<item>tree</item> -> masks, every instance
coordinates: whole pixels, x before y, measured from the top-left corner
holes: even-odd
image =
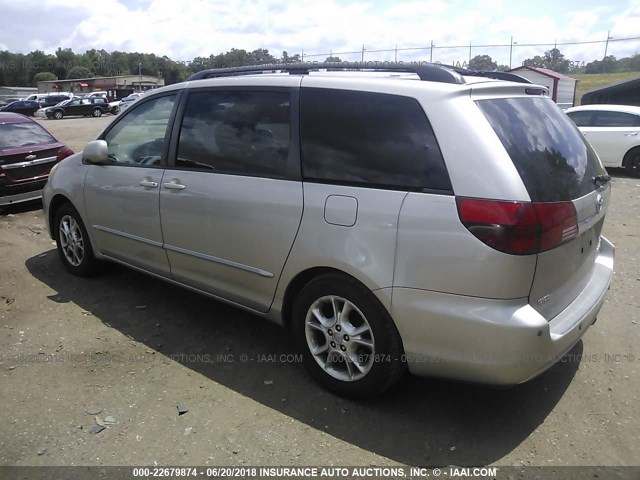
[[[92,72],[89,68],[81,66],[76,66],[71,69],[67,75],[67,79],[78,79],[89,78],[93,76]]]
[[[561,73],[568,73],[570,66],[570,61],[565,59],[563,54],[556,48],[550,50],[545,52],[544,56],[536,56],[530,59],[526,59],[523,63],[524,66],[542,68],[546,68]]]
[[[478,55],[470,60],[469,65],[469,69],[473,70],[486,71],[495,71],[498,67],[497,63],[488,55]]]
[[[568,73],[570,65],[570,61],[565,59],[563,54],[556,48],[553,48],[545,53],[545,61],[546,65],[545,68],[548,68],[556,72],[563,73]]]
[[[610,55],[601,60],[596,60],[587,64],[585,67],[585,73],[611,73],[617,71],[619,68],[618,62],[614,55]]]
[[[40,72],[36,74],[35,74],[34,78],[33,83],[36,84],[41,81],[53,81],[58,80],[58,78],[54,73],[50,72]]]
[[[285,64],[290,63],[298,63],[302,60],[300,58],[300,54],[289,55],[287,51],[283,51],[282,55],[280,59],[280,62]]]

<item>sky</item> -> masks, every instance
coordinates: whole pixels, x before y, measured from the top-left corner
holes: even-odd
[[[640,39],[622,40],[631,37],[640,37],[640,0],[406,0],[402,1],[376,0],[104,0],[97,2],[82,0],[0,0],[0,50],[25,53],[38,49],[52,54],[59,46],[81,52],[91,48],[166,55],[175,60],[188,61],[197,56],[207,56],[235,48],[249,50],[265,48],[278,58],[283,50],[291,54],[304,52],[304,59],[322,61],[330,53],[348,61],[361,61],[363,44],[365,60],[430,60],[456,64],[469,61],[469,43],[472,56],[487,54],[500,64],[508,65],[511,57],[512,67],[520,65],[524,59],[543,54],[556,43],[600,41],[601,43],[557,46],[567,59],[578,62],[603,59],[608,31],[611,38],[606,52],[619,58],[640,53]],[[432,59],[428,48],[432,41],[435,46]],[[497,47],[482,47],[478,45],[504,45]],[[541,43],[549,45],[527,46]],[[465,46],[453,49],[444,47]]]

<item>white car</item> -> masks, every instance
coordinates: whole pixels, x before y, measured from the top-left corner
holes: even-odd
[[[119,112],[123,112],[125,110],[130,106],[137,100],[145,94],[141,93],[133,93],[128,96],[123,98],[122,98],[119,104]]]
[[[630,175],[640,176],[640,106],[595,104],[575,107],[567,109],[566,113],[575,123],[596,152],[605,167],[624,167]]]

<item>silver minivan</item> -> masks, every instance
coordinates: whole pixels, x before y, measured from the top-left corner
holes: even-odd
[[[547,369],[577,343],[596,319],[612,277],[614,246],[600,235],[610,200],[610,180],[599,160],[570,119],[548,98],[546,89],[509,74],[467,72],[439,66],[354,69],[309,65],[208,70],[194,75],[189,81],[155,90],[142,97],[81,152],[66,159],[52,171],[44,193],[45,214],[65,267],[76,275],[94,274],[102,260],[113,261],[250,311],[288,327],[303,352],[307,370],[323,386],[346,397],[371,397],[390,387],[406,372],[500,385],[524,383]]]

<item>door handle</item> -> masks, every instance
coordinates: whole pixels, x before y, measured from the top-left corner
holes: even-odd
[[[139,182],[139,185],[148,188],[156,188],[158,187],[158,183],[153,181],[147,180],[143,180]]]
[[[163,183],[163,185],[166,189],[173,190],[183,190],[187,187],[186,186],[176,182],[179,182],[175,179],[168,183]]]
[[[623,135],[627,136],[637,136],[638,134],[638,132],[628,132]]]

